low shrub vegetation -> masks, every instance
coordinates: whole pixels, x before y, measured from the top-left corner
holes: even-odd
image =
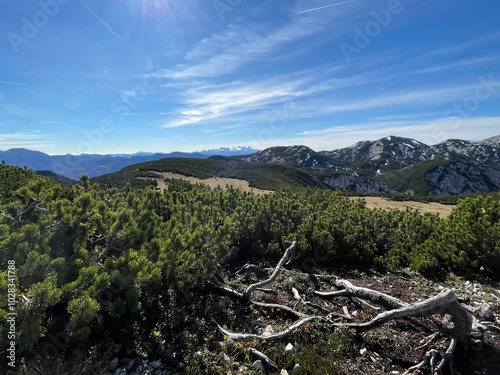
[[[326,270],[345,268],[389,270],[411,269],[433,277],[439,277],[450,272],[467,277],[498,279],[500,275],[500,202],[495,196],[480,196],[462,199],[446,219],[413,211],[367,209],[363,200],[352,200],[334,191],[309,188],[288,190],[259,196],[233,189],[212,189],[178,180],[171,180],[166,191],[157,191],[152,187],[135,189],[128,185],[123,189],[99,187],[84,176],[74,186],[66,187],[28,170],[2,165],[0,171],[2,189],[0,207],[0,320],[7,315],[7,264],[15,260],[16,270],[17,319],[19,359],[35,357],[34,351],[52,337],[65,336],[64,347],[59,354],[88,356],[107,347],[123,353],[137,352],[157,355],[191,357],[215,339],[216,331],[210,322],[213,315],[224,314],[223,307],[206,300],[208,281],[249,261],[273,264],[281,257],[287,239],[298,240],[297,267],[309,273],[312,266]],[[313,329],[306,340],[297,340],[309,345],[301,351],[303,365],[322,359],[333,374],[339,367],[338,357],[352,346],[350,331],[337,330],[326,337]],[[1,324],[0,337],[6,337],[6,325]],[[0,351],[6,351],[7,341],[1,340]]]

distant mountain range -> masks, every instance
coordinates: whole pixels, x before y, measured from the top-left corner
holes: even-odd
[[[500,135],[476,142],[454,139],[430,146],[411,138],[389,136],[375,141],[361,141],[349,147],[330,151],[316,152],[305,146],[274,147],[249,155],[234,157],[238,160],[259,163],[275,163],[324,172],[338,172],[343,174],[343,179],[328,178],[330,186],[345,189],[364,190],[358,186],[361,181],[372,181],[378,181],[384,185],[378,186],[378,190],[384,190],[385,185],[391,190],[406,194],[431,195],[463,195],[484,192],[500,191]]]
[[[272,147],[254,154],[236,157],[240,160],[265,163],[275,163],[286,164],[301,168],[309,168],[317,170],[332,170],[350,172],[370,171],[376,174],[384,171],[404,168],[423,161],[442,159],[447,160],[458,160],[466,162],[478,163],[500,168],[500,136],[493,137],[482,141],[476,142],[452,139],[432,146],[427,145],[414,139],[393,136],[389,136],[375,141],[361,141],[349,147],[330,151],[316,152],[306,146]]]
[[[42,152],[21,148],[16,148],[5,151],[0,151],[0,160],[8,164],[23,167],[25,166],[36,171],[40,170],[47,171],[52,171],[58,174],[74,180],[78,180],[79,176],[85,173],[90,177],[94,177],[118,171],[123,168],[129,165],[167,158],[179,157],[190,158],[199,158],[204,159],[214,155],[232,156],[255,153],[257,150],[245,147],[236,147],[232,148],[222,148],[189,153],[183,152],[161,153],[154,153],[140,152],[132,154],[112,154],[102,155],[98,154],[66,155],[49,155]]]
[[[480,141],[470,141],[453,139],[434,145],[427,145],[414,139],[394,136],[389,136],[375,141],[361,141],[349,147],[330,151],[317,152],[305,146],[273,147],[261,151],[245,148],[208,150],[192,153],[149,154],[141,153],[130,155],[78,155],[50,156],[39,152],[22,149],[12,149],[0,153],[0,159],[10,164],[28,167],[35,170],[49,170],[76,180],[83,172],[92,177],[106,175],[127,167],[117,180],[114,176],[100,179],[117,181],[140,175],[139,171],[167,171],[195,176],[202,170],[208,175],[246,179],[256,187],[268,188],[272,185],[278,187],[313,185],[370,194],[377,193],[397,193],[422,196],[431,195],[443,196],[452,195],[467,195],[482,192],[500,191],[500,135]],[[288,167],[283,169],[262,168],[257,165],[282,165]],[[179,157],[177,164],[174,160],[163,163],[152,163],[161,159]],[[266,184],[259,176],[259,172],[266,176]]]

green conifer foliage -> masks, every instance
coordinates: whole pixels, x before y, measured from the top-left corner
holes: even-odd
[[[27,353],[47,337],[64,332],[68,337],[68,347],[84,350],[109,342],[124,349],[156,350],[167,342],[171,351],[192,348],[194,340],[205,340],[199,317],[206,313],[203,302],[207,292],[207,282],[222,273],[231,273],[246,262],[255,261],[262,265],[275,264],[288,240],[296,239],[299,245],[293,267],[309,271],[306,265],[327,269],[339,267],[376,267],[393,270],[408,267],[430,275],[451,271],[469,276],[478,275],[481,266],[489,277],[498,278],[500,274],[500,202],[492,196],[463,199],[445,221],[434,215],[423,215],[413,210],[370,210],[361,199],[350,199],[337,192],[318,189],[299,189],[258,196],[229,187],[212,189],[178,180],[169,180],[167,190],[159,191],[151,187],[135,190],[129,185],[122,189],[98,187],[84,174],[76,185],[67,187],[23,169],[0,164],[0,299],[7,302],[6,272],[8,261],[16,261],[16,293],[20,300],[15,309],[19,316],[19,353]],[[0,304],[0,320],[6,316],[7,305]],[[4,326],[0,324],[0,334],[4,335]],[[2,340],[0,350],[6,345]]]

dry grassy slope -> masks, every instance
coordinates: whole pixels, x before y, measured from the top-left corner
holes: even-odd
[[[397,209],[403,209],[410,208],[415,209],[422,213],[428,213],[437,214],[441,217],[444,218],[449,215],[454,206],[435,203],[427,203],[408,201],[393,201],[380,197],[364,197],[368,208]],[[271,193],[272,191],[249,187],[249,183],[244,180],[225,178],[216,178],[202,179],[169,172],[160,173],[161,178],[157,179],[159,189],[165,189],[168,185],[164,180],[173,178],[185,180],[194,183],[201,183],[208,186],[213,187],[219,186],[223,188],[229,185],[239,189],[257,194],[264,194]],[[358,199],[360,198],[354,197],[351,199]]]
[[[395,209],[399,209],[403,210],[407,208],[415,209],[422,213],[427,213],[438,214],[442,218],[447,217],[451,212],[454,206],[452,205],[445,205],[438,203],[426,203],[410,201],[392,201],[385,198],[379,197],[365,197],[361,199],[365,199],[368,208]],[[360,199],[356,197],[351,199]]]
[[[204,179],[193,177],[187,176],[180,174],[168,172],[159,172],[158,174],[162,177],[157,179],[158,184],[157,188],[161,190],[165,189],[169,185],[165,181],[165,179],[180,179],[194,183],[200,183],[208,186],[213,188],[218,187],[224,188],[227,186],[232,186],[243,191],[252,192],[256,194],[262,194],[271,193],[271,190],[266,190],[249,187],[249,181],[236,179],[215,177]]]

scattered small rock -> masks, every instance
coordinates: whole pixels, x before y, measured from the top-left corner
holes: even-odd
[[[491,307],[488,303],[484,303],[476,310],[477,317],[481,320],[492,322],[495,322],[495,317],[493,311]]]
[[[119,364],[119,359],[117,358],[113,358],[110,362],[109,367],[108,365],[108,370],[111,372],[115,371],[117,368]]]
[[[273,334],[274,332],[272,325],[267,325],[263,333],[261,334],[264,336],[268,336]]]
[[[256,360],[252,365],[253,368],[263,371],[267,370],[266,369],[264,365],[261,360]]]
[[[362,348],[361,350],[360,348],[360,355],[363,356],[367,353],[367,349],[366,348]]]
[[[154,369],[160,369],[162,366],[162,362],[161,360],[157,360],[157,361],[150,362],[149,365],[151,367]]]
[[[140,355],[133,359],[127,358],[120,359],[114,357],[110,362],[108,368],[109,373],[115,375],[163,375],[170,374],[170,370],[174,371],[176,369],[181,371],[185,369],[185,363],[178,361],[172,361],[169,367],[161,361],[163,360],[150,361],[144,356]],[[120,363],[124,364],[120,367],[119,367]]]
[[[285,348],[285,352],[288,354],[293,354],[295,353],[295,349],[293,345],[290,343],[289,342]]]
[[[298,363],[294,365],[292,372],[298,372],[300,369],[301,367]]]

